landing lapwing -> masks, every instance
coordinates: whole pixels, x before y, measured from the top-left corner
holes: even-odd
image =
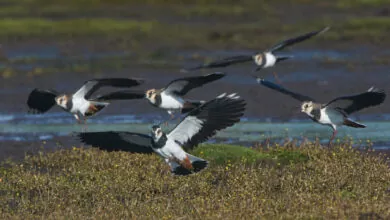
[[[164,133],[159,125],[153,125],[150,137],[144,134],[125,132],[116,132],[112,131],[104,132],[86,132],[76,134],[83,143],[111,151],[115,150],[119,150],[131,152],[146,153],[154,152],[161,156],[170,167],[172,173],[182,175],[184,175],[198,172],[206,167],[208,163],[206,160],[187,153],[184,151],[192,149],[216,134],[216,132],[231,126],[240,121],[240,117],[244,114],[246,102],[235,94],[222,94],[214,99],[205,103],[191,111],[182,120],[169,134]]]
[[[110,93],[105,95],[101,95],[91,99],[92,94],[98,90],[101,86],[122,87],[131,87],[140,85],[143,81],[138,79],[120,78],[102,78],[86,81],[80,89],[73,94],[61,94],[54,90],[48,90],[34,89],[29,95],[27,102],[30,113],[43,113],[48,111],[56,104],[64,110],[74,115],[74,116],[79,123],[85,123],[86,118],[94,115],[108,105],[110,100],[135,99],[144,98],[144,93],[135,91],[131,92],[127,91],[127,93]]]
[[[365,108],[379,105],[384,102],[386,96],[385,91],[372,87],[365,92],[356,95],[344,96],[336,98],[325,104],[316,102],[313,98],[293,92],[269,81],[263,79],[257,78],[257,82],[269,88],[290,96],[302,102],[300,111],[306,114],[314,121],[320,124],[332,127],[333,133],[329,141],[329,146],[331,145],[332,141],[337,133],[337,128],[343,125],[356,128],[364,128],[367,126],[354,121],[347,116],[351,114]]]
[[[262,52],[248,55],[242,55],[225,58],[221,60],[212,62],[194,67],[180,70],[183,72],[193,71],[205,68],[212,68],[225,67],[233,64],[245,62],[252,61],[257,65],[256,69],[253,71],[257,71],[261,69],[272,67],[279,62],[293,57],[291,56],[279,56],[274,54],[274,52],[281,50],[288,46],[304,41],[312,37],[325,32],[330,28],[328,27],[321,30],[310,32],[293,38],[285,40],[275,45],[269,49]]]
[[[186,113],[190,111],[204,103],[204,101],[199,101],[185,100],[182,96],[186,95],[189,91],[195,88],[203,86],[203,85],[214,81],[220,79],[226,75],[218,72],[202,76],[197,76],[181,78],[172,81],[165,87],[161,89],[150,89],[146,91],[145,96],[148,100],[153,106],[167,110],[168,114],[173,118],[176,111],[180,111],[182,113]]]

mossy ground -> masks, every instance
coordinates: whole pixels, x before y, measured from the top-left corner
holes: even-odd
[[[24,219],[39,218],[103,218],[107,219],[130,218],[150,218],[169,219],[173,218],[200,219],[222,218],[229,219],[269,218],[312,219],[356,219],[360,216],[379,216],[383,218],[390,218],[390,170],[384,158],[356,151],[347,145],[337,145],[331,150],[309,143],[297,148],[289,146],[260,149],[251,149],[238,146],[222,145],[203,145],[196,149],[193,153],[211,161],[209,167],[198,174],[187,176],[174,176],[170,174],[165,163],[157,155],[145,155],[122,152],[107,152],[94,149],[75,148],[26,157],[22,162],[3,166],[0,171],[0,218],[20,218]]]
[[[390,20],[384,11],[361,17],[361,13],[367,10],[385,8],[390,4],[384,0],[371,1],[359,0],[360,1],[342,0],[338,1],[333,4],[310,0],[289,0],[267,1],[246,0],[238,2],[234,1],[205,1],[201,0],[191,1],[183,0],[179,1],[163,0],[133,1],[126,0],[110,1],[105,0],[65,1],[54,2],[45,0],[18,0],[9,2],[0,8],[0,26],[2,30],[0,38],[4,40],[28,40],[32,38],[57,40],[61,41],[80,38],[99,37],[113,39],[120,42],[122,47],[131,48],[140,44],[147,45],[151,42],[158,42],[162,45],[211,48],[220,48],[230,46],[262,49],[258,45],[274,44],[276,39],[317,29],[327,26],[332,26],[332,30],[324,36],[312,41],[325,42],[340,42],[362,41],[366,43],[375,43],[382,42],[388,35],[388,27]],[[311,17],[310,20],[299,15],[304,13]],[[337,13],[342,13],[346,15],[341,19]]]

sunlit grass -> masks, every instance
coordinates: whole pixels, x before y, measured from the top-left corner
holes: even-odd
[[[25,219],[38,218],[157,218],[161,219],[176,218],[206,218],[251,219],[256,218],[323,219],[355,219],[363,215],[378,215],[385,219],[390,217],[390,174],[388,165],[383,158],[355,151],[348,145],[339,145],[330,150],[314,144],[307,144],[298,148],[286,146],[255,150],[237,146],[221,145],[204,145],[195,150],[194,154],[210,160],[209,167],[198,174],[187,176],[171,176],[165,163],[156,155],[144,155],[121,152],[106,152],[95,149],[76,148],[26,157],[24,161],[0,168],[0,218],[21,218]],[[220,154],[228,158],[220,164]],[[281,158],[289,158],[290,163],[283,163]]]

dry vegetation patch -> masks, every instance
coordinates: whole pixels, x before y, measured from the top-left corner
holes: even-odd
[[[42,217],[56,218],[63,217],[82,218],[86,217],[121,218],[137,217],[172,218],[184,217],[189,219],[204,218],[252,218],[261,216],[269,218],[350,218],[355,219],[361,215],[378,215],[384,218],[390,218],[390,171],[385,158],[358,152],[347,146],[340,145],[331,150],[310,144],[298,148],[278,147],[262,150],[226,145],[203,145],[193,153],[210,160],[210,166],[205,170],[195,175],[185,176],[174,176],[170,174],[165,163],[155,155],[130,154],[123,152],[106,152],[94,149],[75,148],[27,157],[22,163],[4,165],[0,171],[0,217],[5,218],[15,217],[24,218]],[[221,160],[220,154],[227,159]]]

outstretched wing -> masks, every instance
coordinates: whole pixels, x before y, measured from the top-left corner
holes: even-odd
[[[144,81],[139,79],[121,78],[102,78],[100,79],[94,79],[86,81],[82,87],[72,96],[77,97],[82,97],[86,99],[89,99],[93,93],[103,86],[122,87],[131,87],[139,85]]]
[[[185,149],[191,149],[216,134],[217,131],[231,126],[240,121],[240,117],[244,114],[246,102],[235,94],[226,95],[225,93],[210,101],[209,101],[188,113],[188,115],[166,136],[170,139],[178,143]]]
[[[218,73],[214,73],[203,76],[199,76],[189,77],[177,79],[171,82],[164,88],[164,92],[177,95],[182,96],[189,92],[191,89],[202,86],[203,85],[219,79],[225,76],[225,75],[226,74],[217,72]]]
[[[312,98],[308,96],[302,95],[298,93],[293,92],[279,85],[266,80],[264,79],[258,78],[256,79],[258,83],[266,87],[277,91],[290,96],[297,100],[302,101],[300,102],[311,101],[315,102],[316,101]]]
[[[340,109],[344,112],[348,114],[361,110],[361,109],[369,107],[378,105],[384,102],[386,95],[384,91],[384,90],[377,89],[372,87],[367,91],[363,93],[355,95],[349,96],[339,97],[331,101],[327,104],[326,103],[326,107],[332,107],[330,108]]]
[[[108,151],[124,151],[134,153],[152,153],[153,149],[151,148],[152,144],[152,138],[147,135],[137,133],[125,132],[120,132],[109,131],[105,132],[92,132],[76,133],[76,135],[80,141],[86,144],[91,145],[100,149]]]
[[[312,37],[325,32],[330,29],[327,27],[323,29],[318,31],[313,31],[296,37],[289,39],[288,39],[277,44],[270,48],[269,51],[273,52],[274,51],[280,50],[288,46],[304,41]]]
[[[32,113],[43,113],[47,111],[51,108],[56,104],[55,99],[55,98],[58,94],[56,91],[52,90],[46,90],[34,89],[29,95],[27,102],[27,104],[29,108],[29,112]]]
[[[230,65],[238,63],[247,62],[253,60],[253,56],[251,55],[240,55],[238,56],[234,56],[225,58],[221,60],[216,61],[204,64],[194,67],[182,69],[182,71],[186,72],[190,71],[199,70],[197,69],[212,68],[225,67]]]
[[[101,101],[120,100],[126,100],[137,99],[141,99],[145,98],[145,92],[143,91],[121,90],[123,91],[118,91],[102,95],[100,95],[95,98],[91,99],[92,100],[97,101]]]

